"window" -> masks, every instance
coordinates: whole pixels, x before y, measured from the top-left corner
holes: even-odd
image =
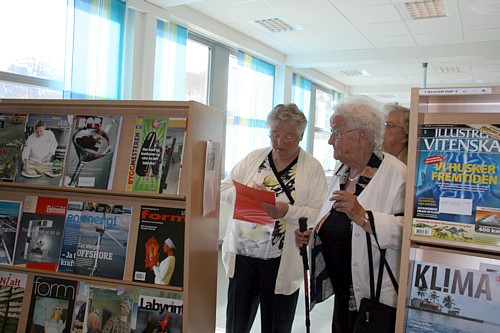
[[[267,114],[272,110],[273,106],[275,67],[270,64],[240,51],[237,55],[231,54],[229,60],[227,117],[225,161],[225,171],[227,172],[250,151],[259,147],[265,147],[270,145],[268,134],[269,130],[266,125]]]
[[[122,56],[124,33],[125,3],[120,0],[103,0],[99,1],[79,0],[70,1],[62,0],[44,1],[32,0],[0,1],[0,29],[6,33],[0,34],[0,44],[12,46],[2,49],[0,56],[0,97],[25,98],[96,98],[119,99],[121,90]],[[16,16],[12,13],[23,13]]]
[[[187,29],[175,24],[158,20],[157,27],[155,65],[154,84],[154,100],[184,100],[186,91],[185,87],[186,81],[186,56],[187,34]]]
[[[65,63],[66,35],[66,0],[56,0],[47,2],[36,0],[0,1],[0,30],[4,33],[0,33],[0,44],[3,45],[0,55],[0,97],[17,98],[62,98]],[[22,13],[22,19],[17,15],[13,13]]]
[[[312,82],[294,73],[292,77],[292,103],[295,103],[304,114],[308,121],[308,125],[305,131],[304,136],[301,142],[300,141],[300,146],[305,150],[309,150],[308,143],[308,134],[310,126],[311,119],[310,114],[311,104],[312,86]]]
[[[313,92],[315,97],[314,110],[315,117],[314,118],[314,132],[313,155],[315,157],[321,162],[325,171],[332,171],[335,167],[336,162],[333,157],[333,147],[327,143],[330,137],[330,117],[333,112],[333,107],[338,103],[341,96],[338,92],[329,92],[318,87],[319,86],[314,86]]]
[[[191,34],[187,41],[186,62],[186,81],[185,88],[186,86],[185,99],[188,100],[193,100],[204,104],[208,104],[208,93],[209,81],[210,65],[212,54],[212,50],[211,46],[207,45],[198,38],[194,39]]]

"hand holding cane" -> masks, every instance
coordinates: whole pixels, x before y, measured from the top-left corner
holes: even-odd
[[[305,322],[306,326],[306,332],[308,333],[310,332],[309,303],[309,299],[308,276],[308,270],[309,270],[307,250],[307,245],[303,245],[300,251],[301,255],[303,259],[304,273],[304,282],[305,304],[305,312],[306,318]],[[299,220],[299,228],[302,233],[307,230],[307,218],[302,216]]]

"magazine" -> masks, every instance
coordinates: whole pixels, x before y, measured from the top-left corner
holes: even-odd
[[[105,289],[98,287],[90,286],[88,290],[88,298],[83,332],[131,332],[131,323],[133,303],[133,294],[117,290]]]
[[[59,259],[68,199],[39,196],[26,196],[23,206],[23,211],[20,224],[15,251],[14,261],[14,265],[17,265],[52,271],[56,271]]]
[[[19,228],[19,223],[22,211],[22,202],[16,201],[0,200],[0,240],[1,238],[0,247],[0,264],[12,265],[14,257],[17,235]]]
[[[141,206],[134,267],[133,281],[137,281],[155,284],[167,285],[179,287],[183,287],[184,253],[185,217],[185,209],[165,207]]]
[[[0,270],[0,332],[7,333],[16,333],[20,318],[28,275],[23,273],[9,272]]]
[[[169,118],[168,127],[162,166],[160,185],[160,193],[167,194],[179,194],[181,176],[184,144],[188,121],[186,118]]]
[[[129,177],[127,183],[127,191],[131,191],[155,193],[159,193],[161,176],[164,161],[163,156],[165,149],[167,131],[169,118],[149,117],[137,116],[133,142],[133,146],[131,154],[129,170]]]
[[[62,176],[67,153],[67,149],[73,115],[65,115],[31,114],[27,117],[25,129],[25,142],[21,151],[21,157],[18,163],[18,171],[14,181],[17,183],[25,183],[56,186],[62,185]]]
[[[65,172],[64,185],[70,187],[81,187],[101,189],[111,189],[113,182],[114,169],[119,141],[119,137],[121,126],[121,116],[101,116],[97,115],[91,116],[76,115],[74,119],[70,137],[67,162]]]
[[[99,289],[117,294],[123,294],[126,289],[122,286],[117,286],[106,284],[97,284],[93,283],[91,284],[81,281],[80,280],[79,286],[75,300],[74,313],[73,311],[71,330],[72,333],[81,333],[85,330],[88,332],[93,332],[92,330],[101,330],[100,316],[98,316],[98,311],[94,310],[91,314],[87,313],[87,306],[89,298],[90,289],[97,290]]]
[[[182,333],[183,300],[181,299],[181,295],[165,291],[161,291],[141,289],[134,292],[134,307],[132,323],[132,332],[142,333],[143,332],[159,332]]]
[[[21,148],[23,147],[25,140],[25,129],[26,117],[25,115],[5,114],[0,114],[0,182],[14,182],[16,176],[18,171],[18,161],[20,160]]]
[[[500,242],[500,197],[499,174],[498,169],[500,165],[500,128],[496,125],[426,125],[421,128],[421,134],[419,138],[414,214],[412,235],[421,236],[444,240],[499,246]]]
[[[443,254],[438,251],[415,249],[411,249],[418,254],[410,264],[411,269],[405,333],[434,332],[445,332],[466,333],[470,332],[485,333],[500,332],[500,318],[498,314],[500,310],[500,271],[496,271],[481,269],[480,263],[494,261],[500,266],[500,260],[489,259],[453,253]],[[422,253],[426,253],[425,259],[417,257]],[[442,256],[446,260],[439,260]]]
[[[121,280],[124,272],[132,211],[132,206],[119,205],[91,202],[69,201],[66,217],[66,226],[64,232],[59,261],[58,271],[63,272]]]
[[[74,309],[74,304],[78,286],[78,281],[60,279],[56,278],[39,276],[35,275],[33,283],[33,289],[31,298],[26,332],[62,333],[69,333],[71,328],[71,320]]]

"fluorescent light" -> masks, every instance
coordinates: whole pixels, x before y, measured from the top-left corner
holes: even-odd
[[[443,1],[444,0],[424,0],[426,1],[411,2],[405,3],[406,8],[408,11],[412,19],[421,19],[441,17],[445,17],[446,15],[445,7]]]

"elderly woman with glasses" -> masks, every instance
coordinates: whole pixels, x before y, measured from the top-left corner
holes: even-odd
[[[374,235],[375,231],[380,248],[386,250],[385,258],[397,281],[399,274],[406,178],[406,165],[393,156],[382,152],[380,148],[383,136],[384,123],[377,103],[367,98],[357,98],[338,104],[330,119],[331,135],[328,143],[334,147],[334,157],[338,162],[325,201],[316,221],[316,227],[303,233],[297,228],[295,232],[297,244],[300,248],[309,242],[309,237],[312,248],[311,291],[312,306],[335,293],[332,328],[332,332],[352,333],[361,300],[370,297],[370,280],[368,254],[368,237],[371,242],[371,250],[373,257],[374,276],[377,277],[380,260],[380,253]],[[384,268],[380,302],[395,307],[397,299],[397,294],[387,270]]]
[[[272,222],[268,224],[261,224],[248,222],[230,218],[222,247],[222,258],[229,281],[226,317],[226,332],[235,333],[250,332],[259,304],[261,320],[261,332],[291,332],[300,286],[303,281],[303,266],[299,252],[295,245],[294,231],[298,226],[298,219],[305,216],[311,223],[315,220],[326,194],[326,183],[325,174],[319,161],[301,149],[299,143],[303,137],[307,122],[304,115],[295,104],[279,104],[268,114],[267,123],[272,146],[252,151],[236,165],[222,183],[221,200],[233,209],[236,197],[236,193],[233,180],[255,188],[275,192],[276,204],[260,204]]]
[[[408,145],[409,125],[410,110],[407,108],[396,103],[389,103],[384,106],[385,112],[386,112],[384,137],[382,145],[382,150],[397,157],[399,159],[406,164],[407,162]]]

